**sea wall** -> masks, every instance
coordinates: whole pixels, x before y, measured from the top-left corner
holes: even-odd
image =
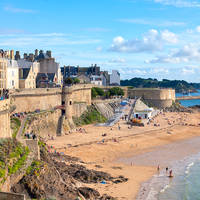
[[[128,89],[128,97],[133,98],[137,97],[141,97],[148,103],[152,106],[154,106],[160,108],[170,107],[175,100],[175,90],[173,89],[168,89],[148,88],[135,88],[131,89]]]
[[[13,112],[31,112],[37,110],[35,109],[46,110],[51,109],[55,107],[56,106],[61,105],[61,98],[62,100],[61,93],[61,88],[39,88],[35,89],[24,89],[12,91],[11,95],[10,93],[11,101],[11,105],[16,107],[16,110]]]
[[[10,112],[9,114],[10,108],[10,100],[8,99],[4,100],[1,100],[0,103],[0,138],[7,138],[11,137],[10,122]]]

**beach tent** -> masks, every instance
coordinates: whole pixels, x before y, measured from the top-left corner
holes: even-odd
[[[133,118],[137,118],[146,119],[151,118],[152,114],[152,113],[154,109],[149,107],[148,107],[140,98],[136,100],[133,110]]]

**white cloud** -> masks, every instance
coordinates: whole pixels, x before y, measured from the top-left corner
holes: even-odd
[[[196,44],[187,44],[189,45],[184,45],[182,48],[171,54],[166,56],[159,56],[152,60],[147,60],[146,63],[173,63],[190,62],[199,62],[200,60],[200,49],[198,45]]]
[[[195,70],[190,68],[183,68],[182,70],[182,74],[185,75],[190,75],[188,74],[192,75],[190,74],[195,74]]]
[[[170,44],[174,44],[178,42],[178,38],[177,38],[176,34],[173,33],[166,30],[159,32],[157,30],[153,29],[151,29],[144,35],[142,39],[138,39],[126,40],[122,37],[120,36],[114,38],[113,41],[113,42],[110,48],[111,51],[120,52],[133,53],[146,52],[151,53],[153,52],[162,50],[164,45]]]
[[[125,63],[127,61],[125,59],[121,58],[117,58],[109,60],[109,63]]]
[[[17,8],[10,6],[5,6],[3,9],[6,11],[14,13],[36,13],[36,11],[31,9],[27,9]]]
[[[197,26],[196,29],[196,31],[200,33],[200,26]]]
[[[196,0],[154,0],[155,3],[158,3],[169,6],[182,7],[200,7],[200,2]]]
[[[45,33],[43,34],[18,34],[4,35],[0,35],[0,45],[3,47],[16,47],[18,48],[22,46],[37,46],[41,47],[46,46],[54,46],[73,45],[79,45],[92,44],[96,44],[100,43],[101,40],[95,39],[86,39],[88,38],[80,39],[74,39],[69,36],[69,35],[62,33]]]
[[[169,21],[154,20],[142,19],[119,19],[118,21],[125,23],[139,24],[144,25],[148,25],[155,26],[164,27],[179,26],[184,26],[187,24],[183,22]]]

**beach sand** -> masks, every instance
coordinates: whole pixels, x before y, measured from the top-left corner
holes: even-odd
[[[46,143],[55,147],[58,151],[66,153],[68,155],[78,157],[85,162],[88,168],[107,172],[114,176],[122,175],[128,178],[128,182],[116,184],[110,183],[104,184],[90,184],[89,186],[97,189],[102,194],[106,193],[119,199],[135,199],[142,183],[148,180],[156,173],[158,163],[163,169],[170,161],[181,159],[186,156],[191,155],[200,151],[200,139],[197,137],[200,136],[200,113],[163,113],[156,117],[152,123],[144,127],[134,127],[128,130],[128,126],[125,121],[121,120],[119,124],[122,129],[118,130],[118,123],[113,127],[111,131],[109,127],[96,127],[93,125],[83,126],[87,133],[82,133],[75,131],[64,136],[58,137],[54,140],[50,140]],[[190,139],[196,137],[195,144]],[[96,165],[103,167],[99,169]],[[101,136],[106,132],[106,136]],[[159,126],[155,126],[154,124],[159,124]]]

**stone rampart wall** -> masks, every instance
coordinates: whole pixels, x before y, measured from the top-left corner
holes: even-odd
[[[66,118],[70,120],[72,117],[73,116],[77,116],[81,114],[82,110],[86,109],[84,108],[86,107],[82,105],[80,106],[74,105],[77,104],[82,104],[82,103],[87,105],[91,105],[91,91],[92,85],[88,84],[85,84],[81,85],[76,85],[69,87],[65,87],[64,91],[65,97],[64,99],[65,103],[65,114]],[[80,108],[81,110],[77,112],[77,109]]]
[[[137,88],[133,89],[129,89],[128,92],[128,97],[133,98],[137,97],[141,97],[151,105],[156,107],[161,108],[170,107],[175,100],[175,90],[171,89],[156,89],[158,88],[152,89],[146,88],[138,89],[140,88]]]
[[[10,122],[10,116],[9,112],[10,108],[10,100],[8,99],[6,100],[1,100],[0,103],[0,138],[7,138],[11,137]]]
[[[51,109],[55,107],[56,106],[61,105],[61,89],[59,88],[48,88],[50,89],[44,88],[36,88],[38,89],[33,89],[15,90],[15,91],[11,93],[11,104],[12,106],[16,106],[16,110],[13,112],[31,112],[37,110],[35,109],[46,110]]]
[[[80,117],[87,109],[87,104],[85,103],[74,103],[73,106],[73,116],[78,117]]]

